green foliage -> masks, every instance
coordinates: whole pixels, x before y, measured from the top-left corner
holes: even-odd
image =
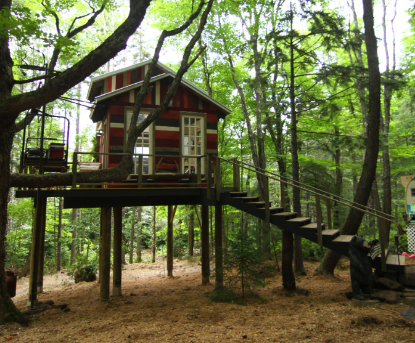
[[[221,301],[244,304],[245,298],[255,296],[255,288],[266,287],[266,277],[270,275],[270,271],[274,268],[272,266],[263,262],[260,251],[255,246],[255,240],[245,232],[238,230],[228,239],[228,250],[225,255],[223,272],[224,274],[224,289],[215,291],[211,296],[211,301]]]
[[[68,275],[73,278],[75,277],[75,273],[84,278],[88,277],[90,275],[96,275],[96,274],[98,270],[98,257],[93,260],[88,260],[86,256],[81,255],[77,255],[75,263],[71,266],[68,272]]]

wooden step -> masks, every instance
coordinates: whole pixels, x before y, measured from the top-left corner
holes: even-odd
[[[337,235],[340,231],[340,230],[333,229],[331,230],[322,230],[322,235],[329,236],[333,236]]]
[[[265,209],[265,202],[251,202],[249,203],[257,206],[257,208],[264,209]],[[270,208],[271,206],[271,201],[269,204]]]
[[[284,211],[284,208],[282,207],[270,207],[269,210],[271,214],[282,212]],[[265,210],[265,207],[259,207],[261,208],[257,208],[260,210]]]
[[[278,213],[275,213],[271,215],[274,216],[280,216],[286,218],[293,218],[297,216],[297,213],[295,212],[282,212]]]
[[[333,238],[333,242],[343,242],[350,243],[351,239],[355,236],[353,235],[340,235],[334,239]]]
[[[247,192],[229,192],[230,197],[245,197],[247,196]]]
[[[300,224],[304,223],[305,224],[309,222],[310,220],[310,218],[308,217],[295,217],[297,218],[288,219],[287,222],[295,222]]]
[[[243,201],[244,202],[254,202],[259,200],[259,198],[257,197],[234,197],[231,199],[239,199]]]
[[[311,223],[301,226],[301,229],[304,229],[317,230],[317,223]],[[324,230],[325,225],[326,224],[322,223],[322,229]]]

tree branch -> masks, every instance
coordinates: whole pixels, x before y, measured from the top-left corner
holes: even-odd
[[[128,38],[134,33],[141,23],[152,0],[130,0],[130,11],[126,20],[119,26],[115,32],[100,45],[77,63],[51,80],[39,89],[22,94],[13,96],[3,97],[0,101],[0,127],[11,127],[19,114],[24,111],[31,108],[36,108],[54,100],[65,93],[71,88],[83,80],[117,54],[121,50],[125,48]]]
[[[214,0],[209,0],[208,4],[203,14],[197,31],[186,47],[180,67],[176,74],[173,82],[158,108],[154,109],[139,125],[135,124],[140,110],[142,101],[147,93],[152,70],[156,65],[158,60],[160,51],[163,45],[165,38],[178,34],[186,29],[200,13],[205,3],[202,0],[198,9],[189,19],[184,25],[177,29],[169,31],[163,31],[159,39],[152,62],[144,79],[143,84],[137,96],[132,117],[135,117],[135,121],[132,120],[128,133],[128,137],[124,152],[132,154],[137,137],[147,127],[165,110],[179,87],[182,78],[189,66],[194,60],[189,63],[189,58],[192,50],[200,37],[207,20],[208,13],[209,14]],[[46,187],[60,185],[66,186],[72,184],[72,173],[62,173],[58,174],[33,175],[21,174],[12,174],[11,179],[11,186],[16,187]],[[115,167],[97,171],[77,173],[77,179],[79,183],[92,182],[100,182],[118,180],[125,178],[131,172],[132,166],[132,160],[131,156],[123,156],[120,164]]]
[[[29,83],[40,80],[45,79],[51,78],[57,75],[57,73],[52,73],[54,74],[44,75],[43,75],[29,79],[23,80],[14,80],[13,83],[16,84],[24,84]]]

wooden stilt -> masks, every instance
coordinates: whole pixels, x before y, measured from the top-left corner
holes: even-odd
[[[101,255],[100,260],[101,260],[100,279],[100,298],[101,302],[109,302],[110,280],[110,269],[111,235],[111,208],[109,207],[107,208],[101,208],[102,218],[102,233],[100,239],[101,247],[100,251]]]
[[[168,217],[167,238],[167,276],[172,277],[173,275],[173,214],[173,207],[172,205],[168,205]]]
[[[112,296],[121,296],[122,270],[122,207],[113,207],[114,223],[114,228],[113,251],[113,287]]]
[[[98,283],[102,282],[101,281],[102,260],[101,262],[102,254],[102,235],[103,217],[103,210],[101,207],[100,218],[100,222],[99,241],[99,255],[98,264],[99,262],[98,271],[99,269]]]
[[[202,216],[201,214],[202,220],[201,234],[202,246],[202,262],[201,260],[202,268],[202,284],[208,284],[209,282],[210,271],[209,260],[209,209],[207,205],[202,205]]]
[[[41,198],[41,221],[39,247],[39,260],[38,273],[37,292],[38,294],[43,292],[43,287],[44,269],[45,247],[45,240],[46,218],[47,198]]]
[[[223,288],[223,260],[222,239],[222,229],[223,231],[222,222],[222,204],[216,204],[215,207],[215,275],[216,273],[215,288],[218,289]]]
[[[38,272],[39,268],[40,246],[41,235],[42,217],[42,199],[40,196],[40,190],[38,190],[35,207],[34,222],[32,233],[32,241],[31,252],[30,269],[29,292],[29,297],[27,305],[28,308],[34,308],[37,300],[37,294]]]

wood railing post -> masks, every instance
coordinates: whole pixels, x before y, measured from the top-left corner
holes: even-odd
[[[263,177],[264,183],[264,187],[265,195],[264,193],[265,209],[265,223],[268,224],[270,223],[270,209],[269,184],[269,177],[264,175]]]
[[[215,176],[216,194],[216,200],[219,201],[220,201],[221,185],[220,160],[217,156],[216,160],[215,171]]]
[[[234,187],[236,192],[239,192],[240,190],[240,171],[239,164],[237,164],[237,158],[233,159],[233,187]]]
[[[138,188],[142,188],[143,186],[143,181],[142,177],[143,171],[143,156],[141,153],[139,156],[138,176],[137,183]]]
[[[207,187],[207,199],[210,200],[212,199],[211,193],[212,183],[212,158],[210,154],[208,154],[207,157],[206,173]]]
[[[387,268],[386,263],[386,250],[388,247],[388,238],[386,232],[386,221],[382,218],[378,218],[379,230],[379,238],[381,246],[381,267],[383,272],[386,272]],[[398,257],[399,259],[399,254]]]
[[[322,232],[322,221],[321,210],[320,197],[319,195],[316,195],[316,212],[317,226],[318,244],[321,246],[319,247],[323,247]]]
[[[76,188],[77,178],[77,159],[78,153],[76,152],[75,151],[73,155],[72,172],[72,188]]]
[[[281,206],[284,210],[285,212],[286,204],[285,189],[285,185],[283,181],[281,179],[280,182],[280,190],[281,202]]]
[[[198,158],[197,156],[197,187],[201,187],[201,158],[203,158],[199,156]]]
[[[327,219],[328,229],[331,230],[332,228],[332,223],[331,206],[331,201],[330,197],[328,198],[326,198],[327,215]]]

